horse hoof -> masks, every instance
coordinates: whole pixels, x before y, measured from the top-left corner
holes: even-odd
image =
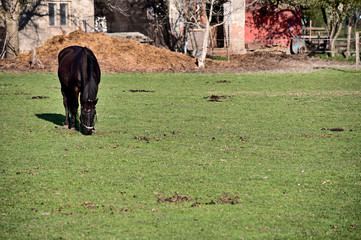
[[[68,129],[69,127],[69,125],[63,125],[63,129]]]
[[[73,127],[69,130],[73,130],[71,131],[75,130],[75,127]]]

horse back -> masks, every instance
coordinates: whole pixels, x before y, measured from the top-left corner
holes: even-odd
[[[98,85],[100,81],[100,70],[99,65],[94,54],[90,50],[85,47],[75,46],[71,46],[64,49],[59,53],[58,58],[58,74],[61,84],[67,87],[73,86],[80,87],[84,84],[85,79],[89,81],[89,78],[93,79],[96,83]]]

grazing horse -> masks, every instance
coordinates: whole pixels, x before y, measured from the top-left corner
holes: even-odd
[[[78,104],[79,92],[80,94],[81,109],[80,124],[82,133],[86,135],[91,135],[95,130],[94,126],[95,122],[96,112],[95,107],[97,103],[98,99],[97,100],[98,85],[100,82],[100,76],[101,74],[98,62],[92,51],[85,47],[75,46],[70,46],[61,51],[58,56],[58,75],[61,85],[61,90],[63,97],[63,101],[66,113],[66,117],[63,128],[69,128],[69,110],[71,115],[71,129],[75,129],[76,125],[76,117],[78,112],[79,102]]]

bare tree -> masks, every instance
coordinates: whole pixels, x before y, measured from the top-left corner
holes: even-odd
[[[169,39],[169,31],[170,25],[169,27],[168,4],[168,0],[147,0],[145,6],[147,10],[147,18],[150,22],[151,28],[154,33],[153,35],[154,37],[154,42],[153,43],[157,46],[169,47],[170,44]]]
[[[24,1],[14,0],[1,0],[0,12],[0,16],[5,23],[6,29],[6,58],[12,58],[18,55],[19,53],[19,26],[20,14],[23,9],[24,5]]]
[[[97,10],[104,10],[112,12],[118,12],[125,16],[129,17],[129,10],[123,2],[125,1],[121,0],[95,0],[95,4],[97,7],[96,11]]]
[[[346,3],[346,5],[341,2],[339,3],[335,1],[333,4],[324,5],[321,7],[324,18],[324,20],[326,27],[330,40],[330,44],[329,48],[331,57],[334,57],[336,52],[336,43],[337,39],[339,36],[343,27],[343,24],[347,16],[349,11],[351,10],[351,6]]]
[[[19,53],[19,31],[28,23],[29,19],[22,18],[22,14],[31,16],[36,14],[38,8],[41,4],[42,0],[0,0],[0,18],[5,22],[6,34],[6,41],[5,39],[6,44],[5,48],[6,54],[6,58],[11,58],[16,57]]]
[[[354,31],[355,33],[357,29],[358,22],[361,16],[361,6],[356,6],[355,9],[352,10],[347,17],[347,46],[346,57],[347,59],[350,55],[350,48],[352,33],[352,29],[356,30]]]
[[[206,19],[204,35],[203,39],[202,50],[201,56],[198,59],[198,67],[204,67],[205,65],[205,61],[207,53],[208,45],[208,41],[211,29],[210,23],[212,19],[213,15],[213,11],[214,5],[216,0],[210,0],[209,7],[208,16],[206,13]],[[214,25],[213,24],[212,28],[217,26],[218,24]],[[223,23],[219,23],[219,25],[224,23],[222,22]]]
[[[171,15],[177,14],[177,16],[171,16],[172,34],[174,40],[173,43],[175,49],[181,51],[186,52],[187,44],[187,39],[188,35],[192,29],[204,29],[205,25],[205,2],[201,0],[183,0],[185,1],[178,0],[170,1],[170,9],[175,8],[176,12],[171,10],[169,11]]]
[[[174,31],[172,32],[178,36],[178,41],[181,41],[184,51],[186,50],[187,37],[192,29],[201,29],[203,32],[203,39],[201,47],[201,53],[198,59],[198,67],[204,67],[206,58],[209,41],[210,36],[212,29],[225,24],[226,20],[230,18],[230,17],[234,12],[245,8],[245,0],[177,0],[173,0],[173,5],[176,9],[178,13],[177,24],[182,26],[178,28],[178,32]],[[224,8],[226,3],[230,3],[230,7],[226,12]]]

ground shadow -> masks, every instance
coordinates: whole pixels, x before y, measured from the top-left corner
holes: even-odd
[[[53,113],[44,113],[40,114],[36,114],[37,117],[44,120],[51,122],[57,125],[62,126],[65,120],[65,115]]]

